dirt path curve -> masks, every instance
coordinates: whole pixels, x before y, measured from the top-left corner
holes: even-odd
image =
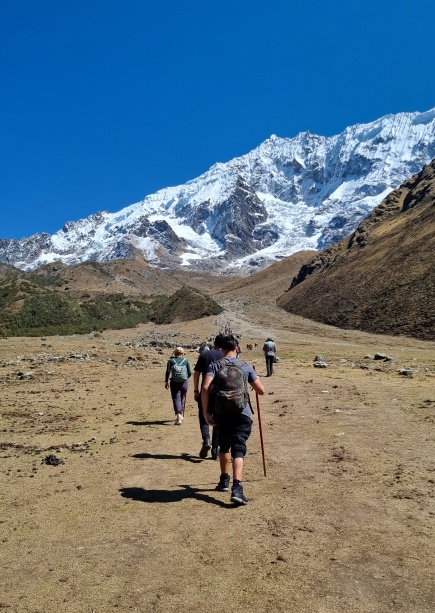
[[[251,502],[241,509],[231,506],[228,494],[213,491],[219,475],[217,461],[199,459],[200,438],[195,406],[190,392],[184,425],[174,426],[169,394],[163,387],[164,365],[171,352],[133,346],[132,341],[148,329],[108,332],[100,338],[82,337],[0,340],[2,373],[0,502],[4,511],[1,518],[2,564],[0,607],[15,613],[199,612],[214,608],[231,612],[266,611],[293,613],[432,613],[435,594],[433,581],[435,497],[435,344],[333,329],[289,316],[267,304],[260,305],[237,297],[228,297],[225,315],[246,341],[275,336],[281,360],[273,377],[266,380],[267,394],[261,399],[268,474],[264,479],[256,418],[246,461],[245,488]],[[177,333],[177,344],[187,344],[193,333],[203,337],[216,331],[216,320],[212,319],[158,328],[160,333]],[[244,352],[244,357],[255,363],[260,376],[265,375],[261,351]],[[396,358],[382,363],[365,357],[379,349]],[[320,352],[328,359],[328,369],[313,368],[314,356]],[[65,463],[53,467],[42,463],[49,452]],[[413,367],[413,377],[399,376],[398,367]],[[189,348],[187,356],[193,364],[197,355]],[[31,368],[33,378],[19,378]]]

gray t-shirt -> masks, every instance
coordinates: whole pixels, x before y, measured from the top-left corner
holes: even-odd
[[[246,363],[242,363],[241,366],[246,376],[247,383],[251,383],[259,378],[256,373],[252,366]],[[205,376],[210,376],[214,377],[217,371],[220,370],[221,366],[218,362],[214,362],[209,365]],[[241,414],[251,417],[252,413],[248,403],[243,410]],[[229,362],[233,362],[242,361],[237,358],[224,358]],[[215,415],[219,411],[215,409]]]
[[[275,343],[272,341],[266,341],[263,346],[263,350],[265,354],[265,356],[269,356],[270,357],[275,355],[277,350],[276,347]]]

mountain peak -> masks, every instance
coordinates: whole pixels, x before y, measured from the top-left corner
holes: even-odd
[[[435,108],[428,111],[387,115],[369,123],[350,126],[340,134],[331,137],[319,136],[305,130],[292,138],[283,138],[273,134],[255,149],[226,163],[216,163],[207,172],[183,185],[163,189],[116,213],[100,212],[76,222],[68,222],[54,235],[39,234],[19,241],[0,240],[0,261],[24,269],[31,269],[55,260],[74,265],[87,260],[108,261],[129,253],[129,244],[155,266],[186,266],[212,272],[246,274],[260,269],[297,251],[324,248],[351,233],[388,193],[417,172],[435,157]]]

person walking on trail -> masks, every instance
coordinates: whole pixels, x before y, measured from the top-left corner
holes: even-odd
[[[219,455],[221,475],[216,490],[223,492],[229,491],[230,481],[230,458],[232,458],[232,466],[233,482],[231,494],[231,501],[237,505],[244,505],[248,503],[248,499],[244,493],[242,482],[245,455],[247,450],[246,443],[251,433],[252,423],[251,415],[252,411],[248,393],[248,382],[258,395],[265,394],[265,389],[253,367],[237,358],[237,339],[232,335],[226,335],[221,342],[221,348],[224,354],[224,358],[210,364],[203,382],[201,396],[205,421],[212,426],[217,425],[220,451]],[[215,399],[213,416],[209,410],[209,402],[210,388],[213,384]]]
[[[218,334],[215,338],[214,343],[214,347],[211,349],[208,348],[202,351],[199,356],[193,372],[194,392],[194,399],[198,404],[198,415],[202,440],[202,445],[199,454],[200,458],[205,459],[211,447],[211,455],[212,459],[217,460],[219,451],[218,440],[218,432],[217,427],[213,427],[212,434],[212,438],[210,441],[210,428],[204,417],[201,396],[201,388],[199,384],[201,375],[201,387],[204,380],[208,368],[211,363],[224,357],[223,353],[219,348],[221,343],[222,335]],[[213,415],[213,395],[209,394],[209,412]]]
[[[276,346],[273,340],[269,337],[265,342],[263,346],[263,350],[265,357],[266,363],[267,377],[272,376],[273,372],[273,366],[277,350]]]
[[[183,347],[176,347],[174,354],[167,362],[165,378],[165,389],[170,388],[174,411],[176,416],[175,425],[181,425],[184,419],[184,410],[188,388],[188,379],[192,374],[191,366],[185,355]]]

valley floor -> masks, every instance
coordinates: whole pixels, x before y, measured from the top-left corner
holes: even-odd
[[[107,332],[100,336],[0,339],[0,432],[1,551],[0,608],[16,613],[201,612],[208,610],[307,613],[432,613],[435,600],[433,569],[435,546],[435,343],[339,330],[297,318],[275,307],[271,298],[260,304],[254,295],[225,294],[225,315],[196,322]],[[197,357],[193,346],[228,321],[242,339],[243,358],[254,363],[261,378],[266,372],[260,347],[267,336],[275,338],[280,359],[273,377],[264,381],[267,392],[260,398],[268,476],[263,475],[257,413],[248,447],[244,485],[251,502],[244,508],[233,508],[227,494],[214,491],[219,475],[218,462],[197,457],[201,443],[191,383],[183,426],[175,428],[169,393],[164,388],[164,368],[171,351],[138,342],[164,334],[175,345],[184,345],[193,367]],[[314,368],[313,363],[317,354],[324,355],[329,368]],[[388,362],[369,358],[379,351],[395,358]],[[49,455],[63,461],[58,466],[44,463]],[[250,342],[259,342],[259,349],[250,351],[243,348]],[[397,373],[404,366],[414,371],[409,377]]]

